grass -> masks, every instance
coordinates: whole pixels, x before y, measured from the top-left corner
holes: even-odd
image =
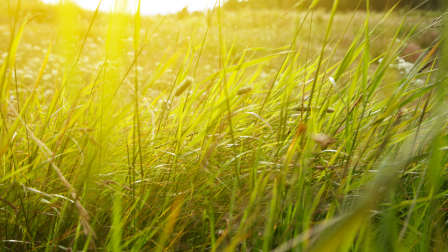
[[[120,12],[119,6],[110,13],[83,12],[69,4],[53,6],[57,22],[34,17],[33,8],[26,16],[20,6],[11,5],[5,33],[11,34],[0,44],[5,52],[0,70],[0,162],[0,245],[4,251],[447,251],[447,122],[446,109],[448,77],[446,71],[444,13],[424,15],[420,12],[387,10],[383,13],[338,13],[336,0],[332,13],[298,7],[286,13],[274,10],[251,13],[248,9],[235,14],[219,8],[187,16],[141,17],[138,11],[132,15]],[[407,55],[406,48],[414,44],[421,45],[414,63],[396,60]]]

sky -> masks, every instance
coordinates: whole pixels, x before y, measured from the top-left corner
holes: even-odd
[[[197,11],[195,10],[203,11],[208,1],[208,7],[211,8],[213,7],[215,0],[141,0],[141,14],[165,14],[169,12],[174,13],[182,9],[187,6],[189,11]],[[83,8],[93,10],[95,10],[100,0],[71,0],[73,1]],[[100,9],[103,10],[108,11],[110,6],[113,9],[116,0],[103,0]],[[40,0],[46,3],[57,3],[61,0]],[[134,3],[136,0],[129,0],[130,4]]]

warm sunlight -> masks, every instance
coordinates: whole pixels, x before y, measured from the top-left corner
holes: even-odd
[[[448,0],[223,0],[214,8],[216,0],[141,0],[141,8],[136,8],[138,0],[118,0],[121,6],[115,7],[115,0],[103,0],[100,11],[96,12],[98,0],[0,0],[0,251],[35,252],[354,252],[448,252]]]
[[[208,5],[212,8],[214,4],[214,0],[151,0],[142,0],[141,3],[141,10],[142,14],[165,14],[169,12],[174,13],[188,6],[188,11],[201,11]],[[99,0],[74,0],[77,4],[86,9],[93,10],[97,8]],[[103,0],[100,8],[105,11],[114,8],[116,0]],[[60,0],[42,0],[43,2],[55,4],[60,2]],[[133,5],[135,0],[130,0],[128,5]]]

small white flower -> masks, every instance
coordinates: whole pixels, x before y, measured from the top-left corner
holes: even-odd
[[[51,89],[47,90],[44,92],[44,97],[46,97],[47,99],[48,96],[53,94],[53,90],[49,90]]]
[[[84,63],[88,63],[90,58],[87,56],[85,56],[81,58],[81,61]]]
[[[42,79],[46,81],[51,79],[52,75],[50,74],[44,74],[42,77]]]
[[[29,50],[33,49],[32,48],[32,45],[28,43],[26,43],[22,45],[24,49]]]
[[[425,84],[425,81],[418,79],[415,80],[411,83],[414,85],[421,86]]]
[[[406,62],[404,59],[400,58],[398,59],[397,59],[395,64],[391,64],[390,67],[398,70],[400,74],[405,75],[409,74],[414,67],[414,64],[409,62]]]

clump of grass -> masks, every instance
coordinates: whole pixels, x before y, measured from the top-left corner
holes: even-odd
[[[18,60],[24,36],[34,21],[20,18],[20,7],[8,26],[13,30],[0,71],[0,245],[4,250],[81,251],[388,251],[400,250],[443,251],[448,249],[446,220],[448,122],[446,114],[448,79],[446,71],[446,33],[443,29],[444,14],[436,19],[441,33],[409,70],[401,73],[392,64],[407,45],[434,25],[430,19],[427,27],[405,27],[406,14],[398,21],[386,21],[397,14],[337,13],[338,0],[331,12],[324,15],[314,8],[319,1],[314,1],[313,7],[305,9],[300,4],[288,11],[296,14],[289,42],[274,48],[240,44],[238,38],[227,44],[225,29],[227,13],[217,9],[201,15],[191,14],[182,19],[192,27],[188,47],[178,42],[188,31],[180,30],[161,63],[151,62],[151,74],[147,74],[144,53],[163,22],[149,26],[145,35],[140,34],[145,23],[137,10],[134,17],[133,38],[123,39],[130,17],[118,7],[109,15],[103,50],[89,46],[94,25],[101,13],[83,13],[92,17],[88,24],[77,23],[78,14],[67,5],[58,5],[59,28],[54,41],[47,41],[43,59],[40,64],[28,69],[26,79],[16,68],[23,64]],[[211,73],[200,67],[206,48],[219,48],[212,57],[219,60],[219,69]],[[274,11],[258,11],[251,26],[258,27],[271,17],[276,22],[292,23]],[[91,51],[103,51],[92,58],[104,64],[92,68],[83,57]],[[348,20],[344,27],[334,27],[338,14]],[[328,19],[326,32],[315,32],[323,19]],[[85,28],[80,41],[74,36],[75,28]],[[313,55],[312,44],[318,44],[322,51]],[[267,28],[253,38],[270,36]],[[345,48],[339,43],[354,32]],[[53,96],[43,96],[47,90],[54,90]],[[241,99],[241,95],[251,95],[251,100]],[[305,36],[311,39],[308,43],[300,43]],[[364,25],[358,25],[360,17],[364,17]],[[331,41],[338,41],[335,47],[329,46]],[[424,84],[415,85],[417,79]]]

